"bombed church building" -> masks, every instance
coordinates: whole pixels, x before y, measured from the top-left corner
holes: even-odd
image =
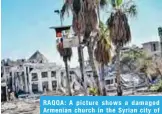
[[[38,51],[36,51],[28,60],[22,59],[15,61],[9,60],[11,59],[3,60],[1,62],[1,87],[2,93],[1,91],[2,100],[6,100],[6,94],[10,93],[8,92],[21,93],[34,93],[41,92],[45,89],[50,91],[59,89],[58,88],[58,83],[60,72],[61,66],[56,65],[56,63],[49,63],[45,56]]]

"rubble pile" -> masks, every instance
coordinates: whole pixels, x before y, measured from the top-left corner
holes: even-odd
[[[31,101],[32,103],[28,102],[30,101],[26,102],[24,101],[26,100],[20,100],[22,101],[18,100],[16,101],[6,102],[2,104],[1,113],[4,114],[28,114],[26,113],[30,114],[28,113],[33,114],[39,114],[39,103],[33,103],[32,100]]]
[[[30,105],[27,103],[22,101],[17,103],[17,108],[16,112],[20,112],[18,113],[25,112],[29,112],[33,111],[36,107],[33,103],[33,105],[30,104]]]
[[[1,110],[2,113],[7,110],[13,110],[17,108],[16,103],[6,102],[7,103],[2,103]]]

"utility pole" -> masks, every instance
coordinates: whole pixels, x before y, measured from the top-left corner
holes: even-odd
[[[81,39],[80,28],[78,28],[78,32],[79,30],[78,35],[79,43],[78,52],[78,56],[80,65],[81,69],[80,67],[81,71],[81,75],[82,85],[85,91],[85,95],[87,96],[87,86],[85,80],[86,80],[85,73],[84,59],[83,50],[83,48],[81,44]],[[60,15],[61,27],[63,25],[62,20],[61,10],[54,10],[54,13],[56,13]]]
[[[70,26],[64,27],[62,21],[62,17],[61,10],[54,10],[54,13],[57,13],[60,17],[61,26],[62,27],[54,28],[56,31],[56,35],[57,33],[57,29],[61,29],[59,31],[59,36],[58,37],[66,38],[64,37],[66,37],[66,33],[62,31],[69,30],[70,28]],[[67,87],[69,94],[69,96],[72,96],[71,87],[70,86],[69,73],[69,69],[68,62],[67,53],[63,53],[66,55],[63,55],[63,60],[65,65],[66,75],[67,81],[66,79],[67,83]],[[67,48],[64,48],[63,46],[63,51],[65,52]],[[56,36],[57,38],[57,35]]]
[[[161,59],[162,57],[162,27],[159,27],[158,30],[159,35],[160,39],[160,47]]]

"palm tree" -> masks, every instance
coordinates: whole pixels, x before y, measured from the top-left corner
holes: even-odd
[[[68,10],[68,9],[72,9],[73,16],[72,27],[73,25],[73,30],[78,36],[80,41],[80,36],[82,33],[84,37],[83,42],[90,45],[87,45],[90,61],[90,62],[92,69],[94,77],[96,81],[97,86],[95,87],[99,88],[99,83],[97,71],[94,63],[93,50],[92,42],[94,42],[97,40],[93,38],[90,38],[90,35],[92,31],[96,31],[99,32],[98,27],[98,16],[96,10],[97,7],[98,9],[98,15],[99,13],[99,3],[101,6],[102,7],[107,4],[107,0],[66,0],[63,6],[61,11],[63,16]],[[83,76],[84,76],[83,69],[83,55],[82,48],[80,47],[78,47],[78,54],[80,62],[80,66],[82,74],[82,79],[84,79]]]
[[[67,80],[67,86],[69,94],[69,96],[72,96],[70,85],[69,74],[68,60],[69,61],[70,61],[72,56],[72,49],[70,48],[63,48],[63,43],[61,39],[61,42],[57,45],[57,49],[60,55],[63,59],[65,65]]]
[[[125,3],[122,2],[122,0],[111,0],[112,8],[113,6],[113,11],[107,21],[107,24],[110,31],[110,37],[113,43],[116,47],[116,68],[117,76],[116,74],[117,80],[117,94],[118,96],[122,96],[122,90],[121,85],[120,68],[120,51],[121,47],[122,47],[130,41],[131,41],[131,34],[130,27],[128,23],[128,15],[133,16],[135,16],[137,14],[136,5],[130,0]]]
[[[105,28],[103,23],[101,21],[100,23],[100,34],[98,42],[97,40],[97,45],[95,49],[95,57],[97,61],[101,64],[101,73],[102,71],[101,76],[102,74],[101,78],[102,90],[102,95],[105,96],[106,96],[105,80],[104,69],[104,67],[106,64],[107,66],[111,59],[111,51],[110,53],[111,49],[111,43],[109,38],[108,29]]]
[[[102,90],[100,86],[99,79],[99,78],[95,64],[94,57],[94,48],[95,44],[97,41],[99,37],[100,30],[97,28],[97,31],[96,29],[92,29],[93,27],[90,27],[89,31],[87,25],[89,25],[89,23],[87,20],[86,28],[87,27],[84,37],[86,39],[90,39],[88,40],[87,41],[87,45],[88,43],[87,47],[89,56],[90,63],[92,70],[95,82],[96,82],[97,88],[96,86],[99,96],[102,92]],[[92,25],[98,25],[97,24],[97,20],[100,22],[100,7],[103,8],[108,4],[108,0],[96,0],[97,6],[97,12],[98,16],[97,14],[96,16],[95,12],[96,13],[94,9],[94,16],[93,14],[91,17],[92,18],[94,17],[99,18],[94,21],[92,21]],[[99,33],[94,37],[90,37],[90,32],[91,34],[92,30],[95,30]],[[87,19],[88,20],[93,20],[88,18],[90,15],[91,14],[87,14]],[[97,26],[93,26],[95,27]]]
[[[83,1],[79,0],[66,0],[63,6],[62,7],[61,13],[62,11],[62,18],[64,15],[66,11],[67,13],[69,9],[74,9],[72,10],[71,10],[73,14],[73,23],[72,25],[74,33],[78,36],[79,40],[79,45],[81,42],[81,33],[83,33],[84,20],[82,15],[81,17],[81,10],[83,5]],[[85,74],[84,71],[84,61],[83,54],[83,50],[81,46],[78,46],[78,55],[80,66],[81,74],[82,78],[80,79],[82,79],[81,84],[85,89],[85,96],[87,92],[86,93],[86,89],[84,81],[85,76],[83,75]]]

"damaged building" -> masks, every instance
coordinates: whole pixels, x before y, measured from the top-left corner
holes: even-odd
[[[28,94],[38,93],[46,91],[54,91],[61,90],[65,93],[67,93],[66,90],[67,92],[66,86],[67,88],[66,73],[65,68],[56,64],[56,63],[49,63],[45,56],[38,51],[36,51],[30,58],[26,60],[24,59],[20,59],[16,61],[13,61],[9,59],[1,61],[2,65],[1,67],[2,71],[1,76],[1,82],[2,94],[1,92],[2,98],[4,97],[5,100],[5,96],[9,93],[12,92],[16,93],[16,95],[29,93]],[[69,74],[70,72],[70,83],[72,90],[73,93],[75,89],[79,91],[81,87],[81,76],[80,69],[81,68],[77,67],[75,68],[71,68]],[[87,79],[86,81],[87,85],[92,86],[93,84],[92,78],[93,78],[92,72],[88,65],[86,63],[86,73]]]
[[[15,61],[11,61],[10,59],[4,60],[1,61],[1,90],[2,90],[1,94],[3,99],[6,100],[6,98],[5,97],[8,92],[23,93],[32,93],[41,92],[45,89],[50,91],[55,90],[57,90],[60,73],[61,66],[56,65],[56,63],[49,63],[47,59],[45,58],[43,54],[42,54],[38,51],[36,51],[28,60],[22,59]]]

